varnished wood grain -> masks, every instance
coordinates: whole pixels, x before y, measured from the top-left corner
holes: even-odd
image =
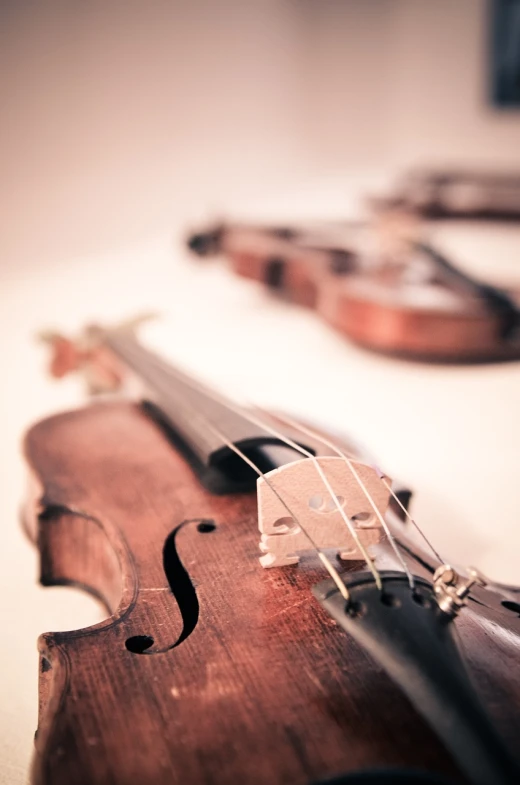
[[[482,362],[515,359],[520,358],[520,339],[514,335],[509,339],[500,337],[500,321],[497,316],[480,309],[462,307],[457,311],[447,311],[402,305],[397,298],[394,303],[390,297],[384,303],[366,296],[360,296],[348,281],[328,282],[321,289],[319,311],[325,320],[353,341],[369,349],[387,354],[426,361],[449,362]]]
[[[258,534],[255,495],[210,496],[153,423],[130,404],[105,404],[46,420],[29,431],[26,454],[44,489],[40,515],[28,525],[41,552],[43,582],[80,582],[102,598],[113,613],[105,622],[85,630],[44,634],[40,639],[40,714],[32,778],[35,785],[119,785],[189,783],[302,785],[367,766],[402,765],[447,773],[461,781],[447,753],[399,691],[312,598],[310,588],[325,576],[315,557],[305,557],[298,566],[264,571],[258,564]],[[486,609],[487,622],[471,614],[464,620],[464,635],[481,691],[501,729],[511,742],[520,734],[519,706],[518,637],[497,634],[500,613]],[[163,545],[175,528],[177,552],[194,586],[200,607],[195,631],[175,647],[182,630],[182,618],[163,569]],[[152,636],[157,654],[135,654],[126,649],[127,638],[142,635]]]
[[[350,253],[352,265],[338,272],[334,267],[334,249],[312,248],[298,242],[298,238],[281,240],[258,228],[236,229],[230,227],[220,250],[227,256],[233,269],[238,275],[269,285],[269,272],[274,261],[282,271],[276,292],[294,303],[315,309],[319,316],[354,342],[371,350],[399,357],[425,361],[462,363],[500,361],[520,358],[520,340],[517,329],[507,339],[502,336],[501,316],[487,306],[483,299],[471,294],[471,279],[466,275],[469,286],[466,292],[459,290],[460,308],[447,310],[441,307],[423,307],[403,300],[392,276],[383,264],[380,271],[368,272],[359,265],[354,252]],[[519,303],[518,292],[508,292],[513,302]],[[381,300],[381,286],[387,278],[385,296]],[[363,284],[363,294],[358,293],[360,280]]]

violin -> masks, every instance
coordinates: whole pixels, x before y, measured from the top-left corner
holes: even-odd
[[[416,211],[430,219],[467,219],[513,221],[520,221],[520,177],[519,173],[445,170],[416,170],[405,175],[396,186],[391,201]]]
[[[343,226],[342,233],[322,226],[311,233],[289,227],[266,228],[226,224],[191,234],[187,241],[189,249],[199,256],[224,254],[237,274],[260,282],[292,302],[314,309],[327,323],[363,348],[402,358],[432,362],[491,362],[520,358],[520,291],[510,291],[479,281],[461,270],[443,254],[423,239],[415,214],[393,208],[384,210],[375,225],[352,224]]]
[[[131,325],[119,328],[90,327],[77,342],[49,332],[54,376],[81,371],[98,399],[82,409],[55,415],[31,427],[24,444],[34,490],[24,518],[27,533],[39,550],[42,585],[75,585],[93,593],[107,609],[107,620],[85,629],[40,636],[39,716],[32,773],[32,785],[169,785],[176,783],[269,785],[470,783],[474,785],[510,785],[519,781],[520,681],[520,609],[518,590],[493,584],[477,571],[448,565],[409,515],[408,494],[352,445],[290,418],[235,403],[185,374],[140,344]],[[107,395],[125,387],[133,396],[125,399]]]
[[[242,277],[259,282],[295,303],[314,309],[318,306],[318,297],[322,279],[330,276],[347,274],[355,269],[357,257],[355,241],[364,227],[364,223],[351,221],[338,224],[319,224],[309,227],[293,225],[289,226],[267,226],[229,223],[222,223],[191,234],[187,240],[187,247],[201,259],[222,254],[229,260],[234,273]]]

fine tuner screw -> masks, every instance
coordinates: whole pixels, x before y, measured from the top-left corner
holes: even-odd
[[[435,595],[440,609],[453,619],[466,603],[468,595],[473,585],[485,586],[487,582],[485,578],[476,568],[470,567],[468,570],[468,576],[464,577],[459,575],[454,568],[447,564],[442,564],[435,572],[433,576],[433,586]]]

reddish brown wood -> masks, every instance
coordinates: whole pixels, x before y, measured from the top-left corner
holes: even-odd
[[[369,286],[364,296],[356,289],[355,280],[327,281],[321,290],[318,310],[325,320],[356,343],[372,350],[398,356],[431,361],[479,362],[520,358],[520,335],[505,339],[500,336],[500,323],[498,317],[486,311],[482,305],[471,303],[457,311],[448,311],[427,307],[403,306],[397,297],[393,303],[391,297],[384,302],[370,296]]]
[[[289,569],[260,569],[255,494],[216,497],[208,493],[156,426],[131,404],[100,404],[43,421],[31,430],[25,443],[28,460],[42,487],[39,515],[28,521],[28,530],[40,549],[43,583],[80,583],[102,598],[112,614],[104,623],[79,631],[43,634],[40,639],[40,715],[32,777],[33,785],[118,785],[190,783],[307,785],[332,775],[370,766],[403,765],[447,773],[461,781],[446,751],[393,684],[336,625],[311,595],[310,587],[325,576],[320,564],[312,555]],[[484,608],[478,617],[469,608],[463,621],[464,638],[481,693],[505,737],[513,743],[520,733],[519,637],[511,632],[496,634],[502,612]],[[164,540],[178,527],[177,552],[196,589],[200,610],[198,625],[180,645],[160,654],[134,654],[124,646],[131,636],[153,636],[153,651],[173,645],[183,629],[178,605],[170,590],[162,564]],[[200,520],[215,522],[215,530],[198,529]]]
[[[297,304],[312,308],[316,307],[320,275],[326,275],[331,259],[331,254],[326,249],[314,248],[301,244],[290,239],[278,237],[264,230],[249,228],[230,228],[223,236],[221,250],[228,258],[234,272],[242,277],[251,279],[267,285]],[[278,270],[273,269],[278,265]]]
[[[234,253],[229,257],[234,272],[242,277],[249,278],[265,284],[296,304],[311,308],[316,306],[318,295],[318,281],[317,270],[325,270],[327,261],[323,254],[317,251],[298,251],[293,248],[290,254],[282,257],[265,257],[252,251]],[[281,271],[280,282],[275,285],[271,282],[272,275],[271,271],[274,265],[280,265]]]
[[[104,390],[114,390],[120,387],[127,372],[114,355],[99,343],[88,347],[81,347],[77,342],[56,333],[52,333],[45,336],[45,341],[51,346],[51,359],[49,365],[49,371],[54,378],[60,379],[73,372],[86,372],[89,377],[90,386]]]
[[[315,309],[322,318],[354,342],[372,350],[411,359],[453,362],[499,361],[520,358],[520,335],[514,334],[505,340],[502,335],[499,317],[474,297],[462,296],[459,310],[447,310],[404,303],[395,284],[395,271],[382,270],[369,276],[361,268],[335,274],[331,250],[311,248],[292,240],[278,238],[259,228],[229,228],[220,248],[228,258],[234,271],[241,276],[268,284],[273,261],[283,265],[283,274],[276,287],[278,292],[292,302]],[[379,217],[380,230],[391,234],[391,224],[403,220],[403,214],[390,212]],[[388,282],[387,295],[382,301],[378,294],[384,281]],[[360,296],[358,283],[362,279],[365,293]],[[513,301],[519,298],[512,293]],[[371,276],[374,284],[371,291]]]
[[[483,219],[518,222],[520,218],[520,177],[518,172],[502,172],[442,170],[417,170],[409,172],[397,186],[391,201],[415,210],[430,218],[456,219]]]

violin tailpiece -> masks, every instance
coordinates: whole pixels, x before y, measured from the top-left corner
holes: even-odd
[[[257,481],[258,516],[260,533],[261,565],[266,568],[296,564],[299,560],[299,552],[331,548],[337,549],[343,559],[352,560],[363,558],[345,518],[352,524],[364,548],[374,545],[381,541],[382,529],[378,514],[384,516],[388,506],[390,494],[377,471],[368,465],[355,462],[355,474],[343,458],[326,456],[313,459],[308,458],[286,464],[267,473]],[[315,462],[327,478],[337,499],[338,505],[321,478]]]
[[[365,572],[343,577],[351,599],[346,603],[333,582],[329,580],[320,583],[313,590],[314,595],[340,626],[360,644],[402,690],[417,710],[440,737],[470,782],[476,785],[509,785],[520,780],[520,774],[477,695],[466,669],[452,616],[442,612],[437,602],[433,586],[422,579],[416,579],[413,591],[406,577],[399,572],[382,572],[383,591],[377,587],[371,574]]]

